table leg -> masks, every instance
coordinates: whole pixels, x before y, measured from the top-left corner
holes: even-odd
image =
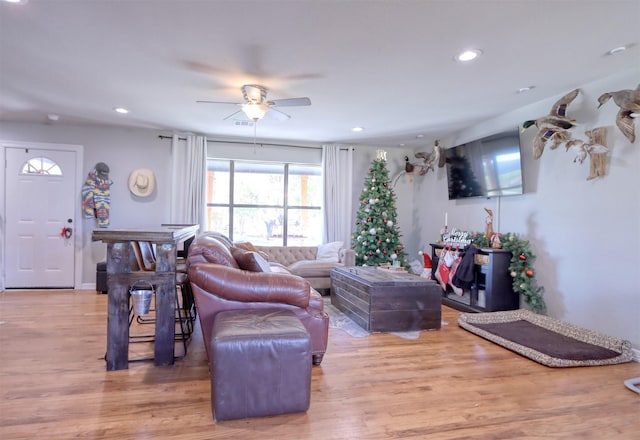
[[[108,371],[128,368],[129,319],[129,296],[128,287],[118,275],[128,263],[128,243],[109,243],[107,250],[108,308],[107,333],[107,350],[106,359]]]
[[[154,364],[157,366],[169,365],[173,365],[174,361],[175,327],[175,303],[176,287],[175,282],[176,248],[176,244],[162,244],[157,246],[156,267],[157,288],[156,295],[156,324]]]

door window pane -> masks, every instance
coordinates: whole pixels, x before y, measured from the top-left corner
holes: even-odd
[[[28,174],[51,175],[62,175],[62,171],[59,165],[54,161],[45,157],[35,157],[37,158],[32,158],[25,162],[21,170],[21,174]]]

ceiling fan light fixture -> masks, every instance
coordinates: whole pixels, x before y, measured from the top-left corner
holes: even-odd
[[[242,105],[242,109],[249,119],[252,119],[254,122],[260,120],[266,113],[268,109],[267,105],[260,103],[256,103],[250,102]]]

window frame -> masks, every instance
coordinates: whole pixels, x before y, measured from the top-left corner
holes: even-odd
[[[322,166],[318,164],[307,164],[287,162],[252,161],[248,160],[208,157],[207,160],[207,176],[210,172],[209,161],[222,162],[228,162],[229,166],[229,198],[227,203],[219,202],[209,202],[207,197],[205,201],[205,212],[210,208],[224,208],[228,210],[228,233],[230,241],[234,241],[234,210],[238,208],[261,209],[277,209],[282,210],[283,214],[282,229],[282,246],[288,246],[289,224],[289,214],[290,210],[299,210],[322,211],[322,199],[319,205],[289,205],[289,185],[290,167],[302,166],[318,170],[317,176],[323,177]],[[235,182],[236,166],[237,163],[248,164],[262,164],[274,166],[283,166],[283,205],[270,204],[235,203],[235,196],[236,180]],[[206,218],[208,224],[209,218],[207,213]]]

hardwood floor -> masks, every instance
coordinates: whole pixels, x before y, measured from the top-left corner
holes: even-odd
[[[306,413],[214,423],[211,416],[209,375],[199,326],[190,344],[188,356],[171,367],[154,367],[151,362],[132,362],[128,370],[106,372],[104,358],[106,343],[106,296],[89,291],[7,291],[0,293],[0,437],[4,439],[323,439],[528,439],[551,438],[574,439],[640,439],[640,396],[624,388],[623,380],[640,376],[639,362],[611,366],[561,369],[546,368],[457,327],[457,311],[444,307],[442,330],[421,333],[418,340],[406,340],[390,334],[375,334],[365,338],[354,338],[337,329],[330,331],[328,351],[321,366],[313,368],[310,410]]]

